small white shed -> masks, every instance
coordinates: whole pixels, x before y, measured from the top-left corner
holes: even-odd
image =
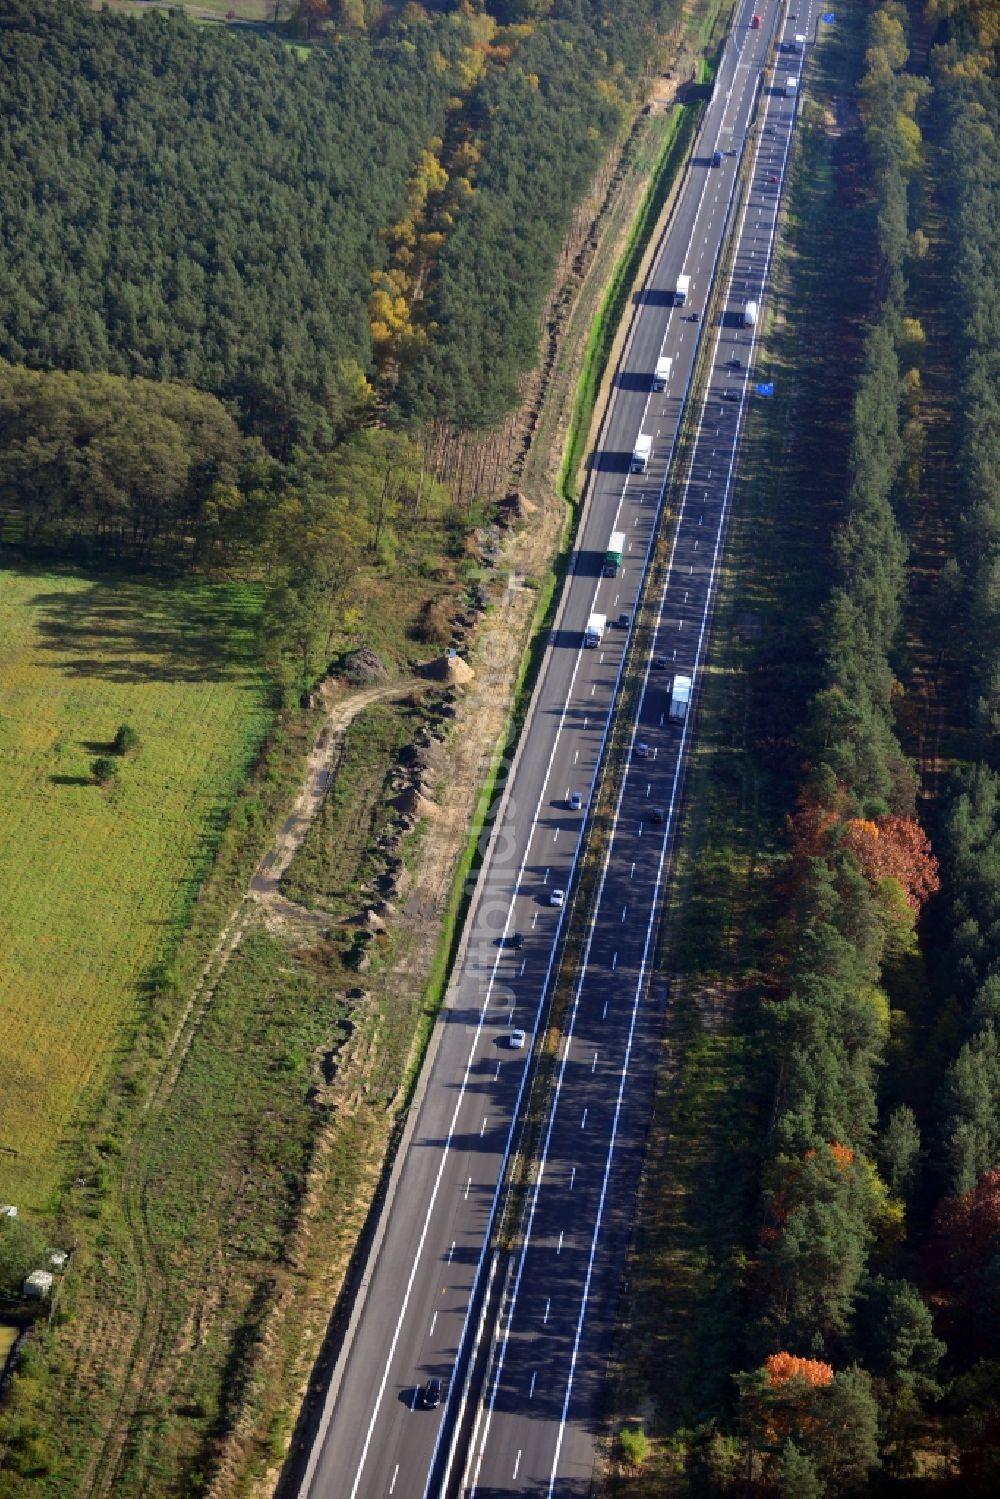
[[[39,1269],[30,1273],[23,1283],[22,1293],[25,1298],[40,1300],[46,1298],[51,1292],[54,1277],[51,1271]]]

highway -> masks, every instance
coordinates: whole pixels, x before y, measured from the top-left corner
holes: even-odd
[[[697,690],[745,403],[751,396],[754,328],[743,321],[746,302],[762,303],[795,107],[784,78],[799,75],[803,56],[781,53],[777,88],[768,74],[759,107],[767,113],[755,150],[721,326],[708,328],[691,316],[704,310],[728,215],[738,163],[772,34],[787,42],[815,26],[814,4],[757,4],[764,24],[751,29],[752,4],[741,7],[683,187],[634,319],[602,434],[576,554],[527,721],[497,812],[459,963],[437,1027],[375,1245],[300,1492],[307,1499],[420,1499],[441,1490],[462,1390],[461,1373],[477,1340],[492,1220],[566,907],[552,901],[571,885],[629,630],[611,623],[635,605],[661,510],[666,476],[699,337],[711,339],[712,375],[688,472],[637,725],[560,1060],[555,1094],[521,1244],[507,1270],[501,1324],[483,1335],[493,1354],[470,1453],[455,1452],[449,1478],[466,1494],[584,1496],[590,1489],[597,1400],[611,1335],[651,1096],[664,997],[648,984],[652,940],[675,819],[690,722],[673,723],[666,712],[675,673],[691,675]],[[601,576],[611,531],[627,534],[619,575]],[[630,474],[628,464],[640,430],[654,440],[647,472]],[[583,649],[583,629],[595,610],[609,617],[600,648]],[[434,1410],[421,1408],[420,1389],[432,1375],[442,1379],[443,1399]],[[673,358],[666,391],[651,391],[651,374],[661,353]],[[692,278],[687,304],[674,308],[673,288],[682,271]],[[510,1045],[516,1027],[528,1034],[523,1049]]]

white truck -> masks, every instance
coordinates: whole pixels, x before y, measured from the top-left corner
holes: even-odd
[[[797,79],[792,76],[787,76],[785,83],[785,96],[791,98],[795,98],[797,93]]]
[[[674,678],[668,712],[669,719],[674,722],[683,722],[686,717],[690,701],[692,685],[692,679],[686,675],[676,675]]]
[[[630,469],[631,473],[645,473],[652,448],[652,438],[650,434],[639,433],[631,459]]]
[[[801,56],[804,52],[806,41],[806,36],[802,34],[796,34],[791,45],[792,52]]]
[[[588,648],[596,648],[600,646],[606,624],[606,615],[595,613],[589,617],[584,636],[584,645]]]
[[[661,391],[665,390],[670,377],[672,365],[672,357],[661,355],[658,359],[653,377],[652,386],[653,391]]]
[[[690,290],[691,278],[688,274],[683,274],[678,277],[674,295],[674,306],[684,306]]]
[[[758,317],[758,304],[752,300],[745,304],[743,315],[743,322],[745,327],[755,327]]]

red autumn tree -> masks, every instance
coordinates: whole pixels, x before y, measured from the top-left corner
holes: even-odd
[[[991,1346],[993,1329],[1000,1311],[1000,1292],[995,1269],[1000,1256],[1000,1168],[981,1175],[974,1188],[961,1196],[942,1200],[935,1211],[928,1254],[928,1270],[938,1289],[937,1301],[941,1311],[949,1347],[971,1361],[979,1355],[996,1356]]]
[[[898,880],[911,911],[918,913],[928,897],[939,889],[938,862],[932,853],[929,840],[915,818],[888,814],[873,820],[856,818],[848,820],[845,826],[844,842],[856,858],[866,879],[873,884],[887,876]]]
[[[972,1190],[958,1197],[942,1199],[935,1212],[933,1222],[933,1237],[936,1264],[944,1279],[952,1282],[985,1269],[994,1256],[1000,1254],[1000,1169],[996,1169],[981,1176]]]

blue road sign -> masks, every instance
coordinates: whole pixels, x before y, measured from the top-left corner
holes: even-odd
[[[774,393],[774,385],[772,381],[768,383],[758,383],[755,388],[758,395],[766,397],[771,397]]]
[[[822,15],[822,21],[826,24],[833,24],[835,21],[835,13],[831,12],[827,12]]]

